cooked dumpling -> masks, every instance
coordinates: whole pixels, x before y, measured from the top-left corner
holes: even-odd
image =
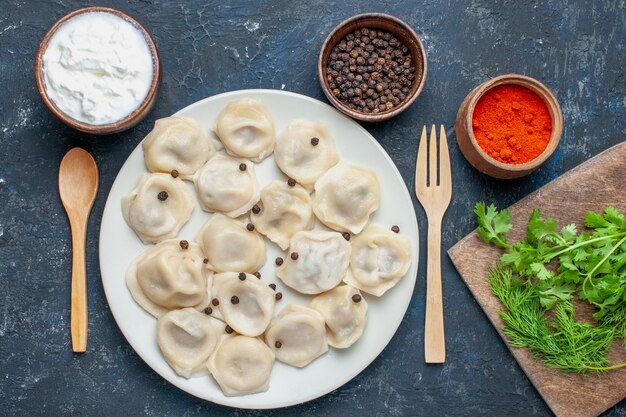
[[[236,101],[230,102],[219,114],[215,128],[215,132],[229,154],[246,158],[258,163],[272,153],[275,141],[275,130],[273,120],[260,100],[248,99],[243,99]]]
[[[251,221],[259,232],[266,236],[284,250],[289,246],[289,240],[296,232],[313,228],[315,220],[311,206],[311,200],[307,191],[299,185],[290,186],[284,181],[275,180],[262,190],[260,194],[260,201],[257,205],[260,210],[256,215],[254,209],[250,215]]]
[[[126,274],[126,282],[131,294],[137,303],[155,317],[159,317],[171,310],[187,307],[202,308],[208,306],[211,274],[203,262],[204,256],[198,245],[184,241],[182,245],[179,240],[168,240],[151,247],[130,264]]]
[[[336,286],[344,279],[348,269],[351,249],[350,245],[341,234],[334,232],[315,230],[313,231],[302,231],[297,233],[291,238],[288,256],[285,257],[283,264],[276,269],[276,274],[286,285],[304,294],[319,294]]]
[[[357,341],[362,336],[367,319],[367,303],[360,293],[359,290],[348,285],[341,285],[314,298],[311,302],[310,307],[321,313],[324,318],[326,324],[329,344],[336,348],[347,348]]]
[[[215,153],[215,149],[207,134],[198,123],[190,119],[175,117],[167,117],[156,121],[154,129],[148,134],[142,144],[145,162],[149,171],[168,173],[176,169],[180,174],[191,175],[197,170]]]
[[[335,145],[326,127],[318,123],[301,120],[296,120],[291,123],[277,140],[274,150],[276,165],[288,176],[294,179],[306,188],[311,189],[318,178],[339,161]]]
[[[259,200],[260,188],[253,165],[249,160],[234,158],[224,154],[216,154],[201,168],[197,172],[194,176],[185,178],[193,180],[201,206],[205,210],[211,212],[221,212],[231,217],[237,217],[248,211]]]
[[[166,361],[178,375],[188,378],[192,376],[207,374],[206,362],[214,351],[220,338],[225,335],[223,323],[192,308],[185,308],[171,311],[159,318],[157,322],[157,343]]]
[[[208,260],[208,264],[211,269],[218,272],[227,272],[232,271],[252,273],[258,271],[265,262],[266,256],[265,243],[261,235],[254,231],[250,231],[243,223],[220,214],[216,212],[202,228],[197,238],[199,244]]]
[[[244,335],[254,337],[262,334],[270,323],[273,315],[275,304],[275,293],[270,287],[253,275],[243,273],[228,272],[215,274],[213,279],[212,296],[213,316],[222,319],[235,331]]]
[[[368,222],[371,214],[378,209],[380,201],[380,187],[376,175],[373,171],[342,162],[327,171],[315,184],[315,193],[313,197],[313,211],[320,221],[334,230],[356,234],[360,232]]]
[[[283,308],[279,314],[273,319],[265,334],[265,340],[276,356],[277,360],[296,367],[304,367],[318,357],[328,351],[328,345],[324,319],[318,311],[306,307],[290,304]]]
[[[156,243],[163,240],[175,237],[183,226],[189,219],[194,208],[194,204],[187,190],[183,181],[168,174],[156,173],[152,174],[144,174],[135,188],[130,195],[122,199],[122,212],[126,221],[144,243]]]
[[[243,395],[266,391],[269,387],[269,380],[275,357],[272,351],[260,339],[241,335],[225,338],[219,343],[217,349],[209,359],[206,365],[226,396]]]
[[[411,263],[411,245],[409,240],[405,237],[397,234],[386,228],[374,224],[369,226],[360,234],[355,237],[351,242],[352,251],[350,261],[350,271],[344,281],[353,286],[376,296],[380,296],[395,285],[406,273]]]

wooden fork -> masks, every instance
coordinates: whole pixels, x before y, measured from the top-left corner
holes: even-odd
[[[445,345],[442,292],[441,273],[441,229],[442,219],[451,199],[452,186],[450,161],[446,135],[443,124],[440,128],[439,165],[437,161],[437,140],[435,124],[431,126],[429,158],[427,154],[427,129],[424,125],[418,150],[416,166],[415,183],[416,196],[426,213],[428,220],[427,296],[425,320],[425,338],[424,342],[426,363],[445,363]],[[437,181],[437,171],[439,171],[439,181]]]

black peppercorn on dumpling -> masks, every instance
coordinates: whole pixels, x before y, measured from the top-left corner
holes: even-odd
[[[319,312],[324,317],[327,329],[329,344],[336,348],[348,348],[353,344],[362,336],[367,320],[367,302],[361,295],[359,290],[348,285],[342,285],[315,297],[311,302],[309,307]]]
[[[171,239],[151,247],[134,260],[129,267],[126,274],[126,282],[132,296],[139,305],[155,317],[159,317],[171,310],[187,307],[204,308],[208,304],[212,273],[203,262],[204,256],[198,245],[188,242],[184,250],[179,240]]]
[[[340,233],[319,230],[297,232],[291,239],[289,249],[290,254],[276,270],[276,275],[288,286],[303,294],[318,294],[331,289],[338,285],[345,277],[348,270],[351,250],[350,245]]]
[[[258,336],[264,332],[272,319],[275,305],[275,293],[269,286],[253,275],[249,274],[233,272],[214,274],[212,290],[213,303],[213,316],[222,319],[235,331],[246,336]]]
[[[186,378],[207,374],[206,361],[215,350],[220,339],[229,335],[224,332],[224,324],[218,320],[191,308],[186,308],[178,310],[172,310],[157,320],[157,343],[166,361],[177,374]]]
[[[407,238],[379,225],[371,224],[363,232],[355,237],[351,242],[352,251],[350,261],[350,269],[344,281],[349,284],[363,291],[376,296],[380,296],[397,284],[406,273],[411,263],[411,243]]]
[[[254,165],[248,160],[229,156],[222,153],[217,153],[192,176],[187,176],[182,178],[193,181],[201,207],[206,211],[213,212],[220,212],[234,218],[239,216],[250,210],[259,199],[260,191],[260,186],[256,176]]]
[[[215,213],[201,229],[196,239],[208,260],[209,267],[218,272],[240,271],[252,273],[258,271],[265,262],[266,258],[265,242],[260,234],[253,230],[249,230],[245,224],[238,220],[230,218],[219,213]]]
[[[259,232],[266,236],[284,250],[289,246],[289,240],[296,232],[313,228],[315,221],[311,206],[311,201],[309,193],[299,185],[290,186],[284,181],[275,180],[260,191],[260,201],[257,206],[258,212],[253,211],[250,215],[251,221]]]
[[[328,351],[328,346],[324,318],[320,313],[313,309],[293,304],[284,307],[272,321],[265,334],[266,342],[278,360],[296,367],[304,367],[320,356]]]
[[[311,190],[316,180],[339,161],[335,145],[326,127],[319,123],[301,120],[297,120],[290,123],[278,139],[274,149],[276,164],[288,177],[292,178],[307,189]]]
[[[207,134],[199,124],[193,120],[179,117],[167,117],[156,121],[153,129],[146,137],[142,144],[145,163],[149,171],[168,173],[175,170],[184,175],[191,175],[197,170],[215,153],[215,149]]]
[[[149,173],[143,175],[135,188],[130,195],[122,199],[122,211],[124,219],[144,243],[156,243],[163,240],[175,237],[185,223],[189,220],[194,208],[194,203],[183,181],[179,178],[173,178],[170,174],[156,173]]]

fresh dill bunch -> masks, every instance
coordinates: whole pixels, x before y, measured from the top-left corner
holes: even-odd
[[[514,277],[510,268],[500,266],[490,272],[489,281],[493,293],[498,297],[505,308],[500,314],[505,324],[504,331],[513,347],[522,348],[529,348],[534,356],[542,360],[546,366],[568,372],[586,373],[590,371],[602,372],[621,367],[626,367],[626,363],[611,366],[607,355],[617,331],[613,325],[597,325],[576,321],[572,300],[560,301],[554,309],[551,318],[539,301],[539,294],[535,286],[529,281],[523,281]]]

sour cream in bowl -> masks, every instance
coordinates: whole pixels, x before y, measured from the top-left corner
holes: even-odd
[[[35,75],[39,91],[47,107],[66,124],[84,132],[95,134],[110,134],[125,130],[135,125],[145,117],[152,107],[160,79],[160,69],[158,51],[148,32],[134,19],[114,9],[99,7],[90,7],[76,11],[60,19],[48,32],[41,43],[35,64]]]

